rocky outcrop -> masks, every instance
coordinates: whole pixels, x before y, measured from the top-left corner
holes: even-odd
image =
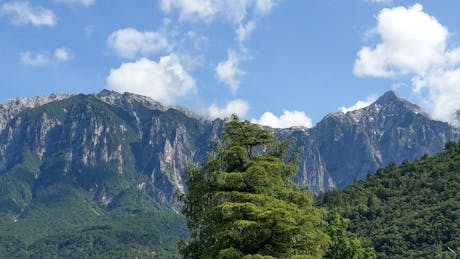
[[[0,105],[0,132],[5,128],[8,122],[12,119],[18,114],[24,110],[28,108],[33,108],[50,102],[62,100],[67,98],[71,96],[70,94],[52,94],[49,96],[44,96],[28,97],[30,98],[24,97],[20,97],[13,99],[7,101],[1,104]]]

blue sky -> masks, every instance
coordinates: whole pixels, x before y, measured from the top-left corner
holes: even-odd
[[[275,127],[287,127],[297,125],[312,126],[328,113],[362,107],[388,90],[394,89],[402,96],[420,105],[437,119],[455,123],[455,113],[460,107],[460,19],[458,15],[460,0],[433,1],[341,0],[174,0],[47,0],[21,1],[1,0],[0,5],[0,88],[0,102],[19,96],[47,95],[53,93],[94,93],[106,88],[122,92],[126,91],[147,95],[166,104],[186,106],[207,117],[225,117],[236,111],[244,118]]]

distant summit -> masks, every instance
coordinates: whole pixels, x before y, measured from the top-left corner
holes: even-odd
[[[388,90],[390,91],[385,92],[382,96],[377,99],[377,102],[382,103],[390,103],[400,101],[403,99],[392,90]]]
[[[387,91],[379,98],[375,101],[373,105],[376,106],[380,106],[384,107],[388,109],[393,109],[393,111],[406,112],[422,113],[425,117],[430,117],[430,115],[425,112],[418,106],[401,97],[398,95],[393,91]]]

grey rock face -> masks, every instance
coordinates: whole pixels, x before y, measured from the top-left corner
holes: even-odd
[[[0,175],[7,173],[21,165],[31,171],[38,182],[49,183],[65,179],[92,192],[102,206],[109,206],[121,190],[130,186],[143,190],[162,203],[174,206],[178,205],[174,195],[175,190],[186,191],[182,176],[188,164],[202,161],[209,151],[208,140],[219,137],[225,125],[222,120],[208,121],[183,108],[165,106],[147,97],[127,93],[123,94],[105,90],[98,94],[72,96],[62,95],[10,101],[0,106]],[[293,128],[273,131],[282,138],[292,137],[296,139],[295,145],[303,148],[299,171],[294,180],[302,186],[307,186],[316,193],[332,188],[341,188],[391,162],[398,162],[441,151],[447,141],[458,138],[457,131],[446,123],[432,120],[418,107],[397,96],[392,92],[388,92],[370,106],[363,109],[346,113],[331,113],[313,128]]]
[[[48,184],[57,181],[70,181],[77,185],[94,193],[101,206],[109,206],[119,192],[131,186],[144,190],[161,202],[172,206],[176,205],[175,191],[185,191],[182,175],[189,163],[203,160],[208,149],[208,139],[219,136],[223,128],[223,122],[219,120],[213,122],[200,119],[192,113],[180,109],[164,106],[147,97],[131,94],[121,94],[114,92],[104,91],[96,95],[81,95],[70,97],[62,101],[53,102],[18,113],[8,121],[0,135],[0,175],[8,173],[19,165],[32,170],[37,181]]]
[[[33,108],[50,102],[62,100],[67,98],[71,96],[70,94],[53,94],[48,96],[24,97],[19,97],[5,102],[0,105],[0,132],[5,128],[6,124],[18,114],[24,110],[28,108]]]
[[[374,172],[377,168],[385,166],[392,162],[398,163],[405,159],[415,159],[425,154],[430,154],[441,151],[447,141],[458,139],[458,134],[455,129],[446,123],[433,120],[417,106],[397,96],[393,91],[386,93],[375,102],[369,106],[359,110],[349,112],[345,114],[340,112],[329,114],[313,128],[304,133],[304,141],[299,145],[305,145],[304,154],[309,156],[315,161],[310,168],[306,167],[306,172],[314,172],[313,175],[317,175],[316,182],[308,182],[312,190],[316,192],[332,187],[342,188],[356,180],[363,179],[370,172]],[[305,178],[308,174],[303,177],[301,169],[300,176]],[[327,182],[323,179],[332,179]]]

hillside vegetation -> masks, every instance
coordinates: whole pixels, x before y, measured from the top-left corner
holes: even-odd
[[[446,146],[445,151],[431,157],[425,156],[418,160],[412,162],[404,161],[401,165],[391,164],[384,169],[379,169],[375,175],[369,175],[367,179],[346,187],[343,191],[334,191],[325,193],[321,200],[323,205],[338,212],[343,216],[350,219],[350,230],[355,233],[372,241],[379,258],[399,258],[403,257],[412,258],[448,258],[452,255],[448,247],[460,253],[460,143],[449,142]]]

